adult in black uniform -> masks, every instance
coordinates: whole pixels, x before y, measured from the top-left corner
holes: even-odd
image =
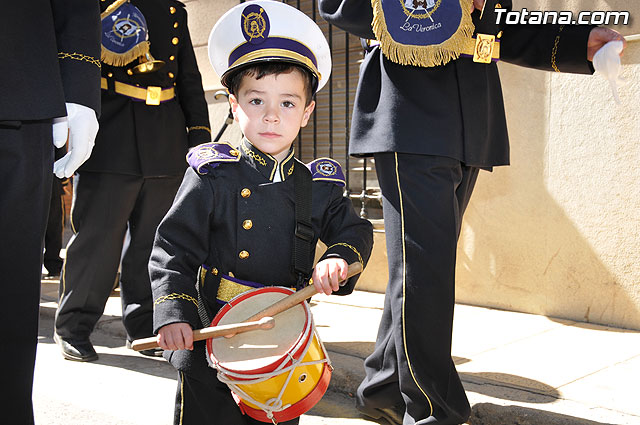
[[[66,125],[71,129],[70,155],[57,164],[61,176],[72,173],[90,151],[97,128],[97,114],[99,110],[99,12],[97,4],[80,0],[36,0],[29,2],[9,2],[3,5],[4,22],[0,28],[0,38],[3,42],[3,57],[0,61],[0,177],[2,184],[0,191],[0,267],[2,271],[2,289],[5,302],[0,311],[0,319],[3,329],[0,363],[4,365],[3,382],[7,385],[0,400],[3,423],[20,424],[34,423],[31,398],[38,329],[38,313],[42,258],[42,244],[49,206],[53,175],[54,145],[63,146],[67,137]],[[53,118],[67,116],[58,120],[62,126],[62,136],[54,138],[52,128]],[[76,147],[81,155],[75,156]]]
[[[74,200],[71,217],[74,234],[68,245],[60,289],[60,301],[55,324],[57,337],[64,358],[87,362],[98,358],[89,338],[113,288],[121,258],[120,291],[124,323],[128,341],[152,335],[152,304],[147,265],[156,228],[170,206],[186,167],[185,156],[188,148],[210,139],[208,112],[200,75],[187,26],[187,13],[182,3],[172,0],[132,0],[132,4],[144,15],[148,30],[151,54],[154,58],[166,62],[163,67],[152,72],[138,74],[133,71],[138,61],[122,66],[102,65],[102,114],[95,148],[91,157],[78,172],[74,180]],[[128,229],[130,237],[123,251],[123,240]],[[102,2],[103,17],[110,2]]]
[[[431,67],[404,65],[389,60],[381,51],[385,44],[372,46],[362,64],[353,115],[349,153],[361,156],[374,156],[382,194],[389,268],[389,277],[383,314],[374,351],[365,361],[366,377],[357,391],[357,407],[367,415],[375,418],[386,417],[391,423],[418,424],[461,424],[469,417],[470,407],[451,357],[451,342],[454,300],[454,280],[457,242],[463,214],[472,192],[479,170],[509,163],[509,149],[505,116],[499,76],[495,62],[497,49],[485,64],[464,57]],[[608,41],[621,38],[615,31],[585,26],[541,25],[497,25],[495,8],[511,9],[511,1],[461,1],[462,6],[476,7],[471,16],[476,39],[480,33],[499,39],[499,59],[537,69],[589,74],[593,72],[590,60],[597,49]],[[320,13],[328,22],[365,39],[376,39],[372,25],[374,15],[371,0],[319,0]],[[427,28],[432,22],[425,18],[416,28]],[[429,7],[447,5],[439,2],[422,2]],[[424,7],[413,11],[427,18]],[[470,51],[459,52],[473,54],[473,42]]]

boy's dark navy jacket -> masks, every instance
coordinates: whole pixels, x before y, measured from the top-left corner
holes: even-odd
[[[280,165],[283,182],[273,182],[274,168],[279,166],[272,156],[262,153],[245,140],[236,152],[237,160],[214,151],[209,153],[218,158],[199,170],[208,174],[200,174],[193,167],[187,170],[173,205],[158,228],[149,266],[154,300],[154,333],[163,326],[178,322],[188,322],[194,329],[202,327],[198,313],[196,285],[200,266],[204,264],[211,270],[216,270],[217,276],[210,272],[201,293],[208,311],[213,315],[222,305],[216,299],[221,274],[233,274],[234,278],[269,285],[295,287],[297,277],[293,269],[293,248],[295,220],[293,167],[307,167],[293,157],[293,150]],[[358,261],[364,264],[368,261],[373,243],[372,224],[357,215],[349,199],[344,197],[342,187],[333,182],[313,178],[312,187],[312,226],[314,231],[313,248],[319,238],[328,248],[322,259],[335,255],[351,263]],[[179,370],[188,372],[200,367],[205,367],[204,342],[195,343],[193,352],[186,350],[167,353],[171,363]],[[347,294],[352,292],[358,277],[350,279],[337,293]]]

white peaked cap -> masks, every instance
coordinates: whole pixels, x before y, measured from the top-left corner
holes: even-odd
[[[210,33],[208,47],[209,59],[215,71],[224,83],[230,72],[259,62],[286,62],[300,65],[308,69],[318,80],[317,90],[321,89],[328,81],[331,71],[331,54],[327,41],[317,24],[301,11],[284,3],[270,0],[257,0],[239,4],[231,9],[220,18]]]

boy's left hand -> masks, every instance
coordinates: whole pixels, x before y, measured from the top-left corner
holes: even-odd
[[[340,286],[340,282],[347,278],[348,269],[348,265],[345,260],[338,258],[327,258],[316,264],[312,277],[313,284],[317,292],[329,295],[334,291],[338,290]]]

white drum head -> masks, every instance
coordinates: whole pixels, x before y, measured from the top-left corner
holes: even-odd
[[[279,360],[294,347],[302,336],[307,318],[306,309],[301,305],[297,305],[275,316],[275,327],[268,330],[257,330],[241,333],[229,338],[215,338],[211,340],[212,355],[224,368],[239,371],[252,371],[269,365]],[[289,295],[279,292],[261,292],[242,300],[227,311],[216,325],[222,325],[242,322],[256,313]]]

